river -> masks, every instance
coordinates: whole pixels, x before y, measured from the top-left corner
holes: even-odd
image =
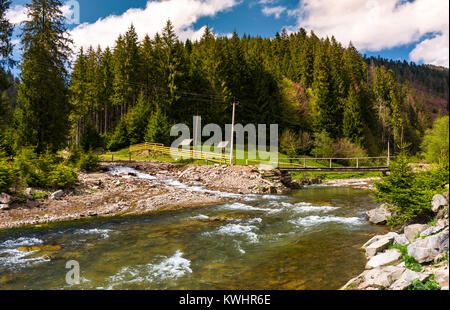
[[[288,195],[242,196],[240,202],[147,215],[58,224],[46,228],[18,229],[0,232],[0,289],[227,289],[290,289],[294,290],[339,289],[351,278],[363,271],[366,260],[363,253],[359,249],[372,235],[385,233],[385,228],[371,225],[365,218],[365,212],[376,206],[367,190],[332,186],[311,186]],[[66,284],[66,263],[71,260],[79,262],[81,279],[79,284]],[[200,187],[192,187],[170,180],[163,180],[169,184],[198,191],[205,191]],[[226,193],[212,192],[218,195],[236,197]],[[136,177],[152,178],[142,173]]]

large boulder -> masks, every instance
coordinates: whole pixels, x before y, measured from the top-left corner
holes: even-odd
[[[395,249],[390,249],[392,250],[388,250],[381,254],[374,256],[368,261],[366,265],[366,269],[374,269],[379,267],[398,263],[402,259],[402,255],[399,250]]]
[[[434,260],[439,254],[447,250],[449,246],[449,232],[448,227],[447,229],[435,235],[429,236],[423,239],[419,239],[413,243],[408,246],[408,255],[413,257],[420,263],[430,262]]]
[[[435,280],[439,285],[441,288],[444,287],[448,287],[449,285],[449,270],[447,269],[440,269],[442,270],[437,270],[435,273]]]
[[[364,272],[363,277],[363,282],[360,286],[360,288],[370,287],[387,288],[389,287],[402,276],[406,269],[402,267],[394,266],[385,266],[374,269],[370,270]]]
[[[366,257],[369,259],[385,249],[390,245],[392,244],[394,240],[394,236],[390,237],[383,238],[371,244],[367,247],[365,248],[366,252]]]
[[[410,286],[412,281],[419,280],[423,282],[429,278],[430,276],[431,275],[417,272],[407,269],[406,269],[398,280],[395,281],[390,287],[391,290],[404,290]]]
[[[375,209],[371,210],[366,213],[370,222],[374,224],[378,224],[380,225],[385,224],[388,218],[392,216],[392,214],[389,210],[387,204],[384,204],[379,207]]]
[[[448,205],[448,201],[446,199],[443,195],[438,194],[433,197],[431,205],[431,208],[433,212],[438,213],[440,209]]]
[[[418,224],[415,224],[407,226],[404,229],[404,233],[407,239],[411,242],[412,242],[418,237],[421,232],[427,229],[427,225]]]

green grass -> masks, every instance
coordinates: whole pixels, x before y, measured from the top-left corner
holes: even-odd
[[[399,245],[391,245],[387,248],[390,249],[395,249],[399,250],[402,255],[403,259],[403,262],[405,262],[405,267],[413,271],[418,272],[422,271],[422,266],[418,261],[417,263],[416,259],[408,255],[407,251],[408,245],[403,245],[405,246]]]

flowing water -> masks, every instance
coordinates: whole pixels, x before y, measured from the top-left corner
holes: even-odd
[[[384,229],[369,224],[365,219],[365,212],[375,206],[367,190],[344,187],[316,186],[303,189],[287,195],[240,195],[209,191],[213,194],[233,198],[241,198],[240,202],[148,215],[55,225],[51,228],[22,229],[0,232],[0,289],[296,289],[338,289],[350,279],[363,271],[366,260],[359,248],[374,234],[383,233]],[[79,262],[81,278],[80,284],[70,285],[66,283],[66,263],[71,260]],[[168,179],[137,173],[135,177],[148,179],[193,191],[208,191],[198,186],[190,186]],[[116,168],[112,174],[129,170],[129,168]]]

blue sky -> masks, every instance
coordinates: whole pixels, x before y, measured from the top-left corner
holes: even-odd
[[[155,0],[78,0],[80,8],[80,23],[69,26],[77,47],[91,45],[110,46],[114,44],[114,39],[133,22],[141,38],[146,32],[151,35],[160,30],[165,20],[169,18],[174,22],[177,33],[181,39],[197,39],[207,23],[217,35],[227,35],[235,30],[241,35],[245,33],[255,36],[270,37],[284,28],[294,32],[301,26],[323,37],[333,35],[346,46],[350,40],[364,54],[393,59],[448,66],[448,0],[338,0],[334,1],[324,0]],[[23,5],[30,0],[13,0],[11,15],[18,21],[23,20]]]

